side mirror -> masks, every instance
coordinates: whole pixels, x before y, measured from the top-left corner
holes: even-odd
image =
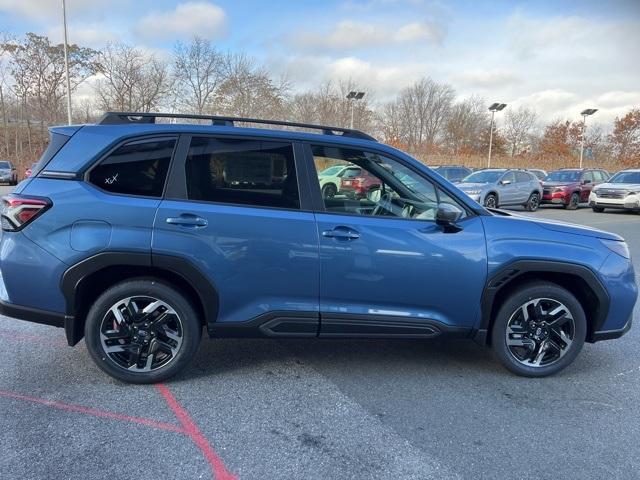
[[[368,190],[367,195],[367,200],[373,203],[379,203],[381,198],[381,189],[375,186]]]
[[[508,185],[512,183],[510,180],[502,180],[501,179],[500,184],[504,186],[507,185]]]
[[[581,183],[586,184],[590,184],[593,182],[589,179],[586,179]]]
[[[440,203],[438,205],[435,217],[436,224],[442,226],[444,229],[445,233],[454,233],[463,230],[456,224],[463,214],[463,212],[457,207],[448,203]]]

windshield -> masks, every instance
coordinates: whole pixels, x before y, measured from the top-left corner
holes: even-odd
[[[331,167],[330,167],[320,172],[320,176],[331,176],[335,175],[341,170],[344,168],[344,165],[336,165]]]
[[[9,169],[11,168],[9,162],[5,161],[0,161],[0,169]]]
[[[608,182],[609,183],[637,184],[640,184],[640,171],[636,172],[620,172],[613,176]]]
[[[582,171],[572,170],[563,170],[559,171],[552,172],[547,176],[546,181],[549,182],[576,182],[580,180],[581,175]]]
[[[502,176],[506,172],[500,170],[496,171],[496,170],[491,171],[487,170],[488,171],[480,171],[472,173],[462,180],[462,183],[490,183],[497,182]]]

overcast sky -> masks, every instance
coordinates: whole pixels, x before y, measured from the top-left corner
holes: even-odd
[[[640,0],[565,1],[561,0],[511,1],[343,0],[303,1],[264,0],[205,1],[157,0],[67,0],[70,42],[99,48],[109,41],[125,41],[168,56],[176,40],[187,40],[195,34],[214,40],[221,49],[248,52],[276,74],[285,74],[298,89],[311,88],[326,80],[351,79],[382,102],[423,75],[452,85],[460,97],[476,94],[492,101],[535,107],[543,122],[558,118],[579,118],[579,111],[588,107],[601,109],[592,120],[607,123],[635,106],[640,108]],[[51,36],[56,42],[62,39],[60,0],[0,0],[0,30],[20,35],[30,31]]]

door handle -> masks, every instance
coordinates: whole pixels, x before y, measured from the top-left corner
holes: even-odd
[[[166,219],[166,223],[172,225],[177,225],[185,227],[196,227],[194,228],[202,227],[206,227],[208,224],[207,220],[192,214],[182,214],[178,217],[170,217]]]
[[[322,231],[322,235],[327,238],[335,238],[339,240],[355,240],[360,238],[360,234],[356,231],[347,227],[342,226],[338,226],[331,230]]]

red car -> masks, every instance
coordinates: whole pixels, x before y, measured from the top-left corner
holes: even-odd
[[[601,169],[562,169],[550,173],[542,183],[543,191],[542,204],[557,204],[572,210],[577,208],[579,204],[587,202],[591,191],[594,186],[607,181],[609,177],[609,173]]]
[[[25,178],[29,178],[32,174],[32,173],[35,168],[37,164],[35,163],[33,164],[25,170]]]
[[[351,198],[361,199],[366,197],[369,190],[376,187],[380,187],[381,183],[378,178],[361,169],[362,170],[355,170],[352,172],[348,172],[342,178],[339,193],[343,194]],[[351,173],[352,176],[348,176]]]

